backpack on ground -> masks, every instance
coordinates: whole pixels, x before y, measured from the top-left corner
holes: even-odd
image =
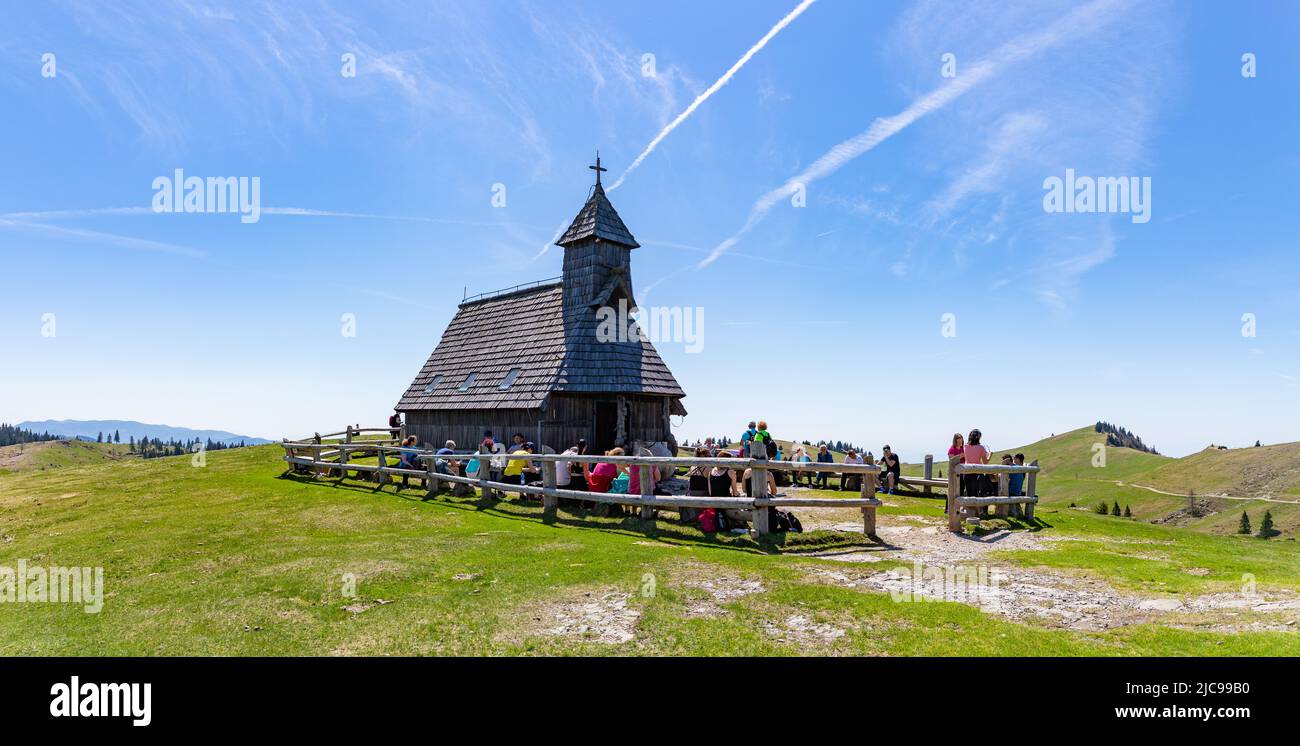
[[[770,529],[775,532],[781,532],[794,531],[802,534],[802,525],[792,512],[778,510],[773,507],[768,507],[768,519]]]
[[[706,533],[715,533],[718,529],[717,510],[710,508],[702,510],[698,519],[701,530]]]
[[[786,514],[792,530],[798,533],[802,533],[803,529],[802,525],[798,518],[791,512],[787,512]]]

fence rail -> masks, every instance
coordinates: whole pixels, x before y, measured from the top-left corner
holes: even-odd
[[[1029,520],[1033,519],[1034,509],[1039,500],[1036,488],[1037,476],[1040,470],[1037,460],[1025,466],[994,464],[963,464],[958,456],[949,460],[947,511],[950,531],[960,532],[962,520],[977,519],[984,515],[985,509],[992,506],[997,516],[1014,515]],[[967,475],[978,475],[996,477],[998,494],[994,496],[961,495],[961,478]],[[1010,477],[1013,473],[1026,475],[1022,495],[1010,495]]]
[[[712,508],[734,511],[732,517],[749,522],[755,535],[769,534],[769,508],[802,507],[855,507],[861,510],[865,535],[876,536],[876,509],[884,503],[874,497],[879,467],[871,464],[813,463],[766,460],[761,453],[749,458],[661,456],[611,456],[560,454],[512,454],[483,452],[438,455],[432,450],[389,445],[377,440],[351,442],[351,435],[364,431],[391,432],[388,428],[349,428],[340,434],[349,436],[344,442],[322,442],[326,436],[316,435],[307,440],[282,441],[285,462],[293,469],[301,468],[322,477],[336,473],[341,480],[351,472],[367,473],[383,483],[393,476],[423,479],[430,498],[438,494],[440,482],[477,487],[485,498],[499,492],[532,495],[542,499],[545,520],[554,520],[560,499],[641,507],[641,518],[653,521],[655,509],[675,510]],[[672,473],[683,466],[751,471],[751,496],[735,497],[653,495],[652,471],[663,468]],[[770,471],[806,471],[861,475],[861,485],[859,498],[816,498],[782,497],[769,494],[767,478]],[[610,463],[638,469],[641,494],[603,493],[557,487],[558,467],[572,463],[592,464]],[[541,466],[542,486],[509,483],[491,480],[492,469],[514,459],[537,463]],[[437,472],[438,461],[478,461],[476,477]],[[421,459],[422,470],[388,464],[388,457],[406,452]],[[376,455],[378,464],[358,464],[349,458],[359,454]]]
[[[710,508],[739,511],[732,516],[750,522],[756,535],[769,534],[768,507],[860,507],[865,535],[876,536],[876,509],[884,503],[875,498],[880,469],[879,465],[818,462],[768,461],[761,452],[752,457],[624,456],[466,452],[438,455],[434,450],[397,446],[392,438],[353,440],[360,435],[392,432],[392,428],[347,427],[344,431],[281,443],[291,470],[299,467],[319,476],[368,473],[381,484],[393,476],[422,479],[431,498],[438,493],[440,481],[479,489],[484,497],[499,493],[518,493],[542,498],[546,520],[553,520],[560,499],[641,507],[642,519],[653,520],[655,509],[677,510]],[[1039,498],[1035,489],[1039,465],[963,464],[957,456],[949,460],[947,480],[932,478],[932,457],[926,455],[925,477],[901,476],[899,484],[922,488],[927,495],[933,487],[947,487],[946,510],[950,530],[960,533],[962,521],[980,518],[990,506],[997,516],[1017,515],[1031,521]],[[730,497],[653,495],[652,470],[665,469],[674,474],[681,466],[751,471],[751,497]],[[859,498],[817,498],[779,497],[768,494],[767,474],[774,471],[831,473],[861,475]],[[558,467],[570,464],[610,463],[640,470],[641,494],[603,493],[557,487]],[[542,486],[507,483],[491,479],[493,470],[512,460],[536,463],[541,466]],[[997,495],[962,495],[962,476],[980,475],[997,479]],[[477,476],[470,477],[436,471],[438,461],[478,461]],[[1010,475],[1025,474],[1023,494],[1010,495]],[[399,457],[408,452],[421,459],[424,469],[404,468]],[[357,463],[350,458],[358,455],[377,456],[377,465]],[[398,456],[397,464],[389,465],[388,456]],[[342,435],[343,441],[324,442]]]

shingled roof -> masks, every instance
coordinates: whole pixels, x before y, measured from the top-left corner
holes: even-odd
[[[575,311],[565,323],[562,283],[553,283],[462,304],[437,346],[395,408],[400,411],[458,409],[538,408],[551,392],[616,393],[639,393],[679,398],[686,395],[649,341],[598,342],[589,309]],[[512,369],[520,369],[515,381],[502,388]],[[674,411],[685,414],[679,403],[674,401]],[[461,390],[471,373],[474,377],[465,390]]]
[[[599,180],[593,187],[590,196],[569,227],[556,243],[560,246],[565,247],[592,236],[634,249],[640,246],[627,228],[607,197]]]

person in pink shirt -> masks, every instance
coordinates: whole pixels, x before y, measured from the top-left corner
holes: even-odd
[[[634,465],[630,465],[626,468],[629,475],[629,482],[628,493],[636,495],[641,493],[640,476],[641,468]],[[650,490],[653,494],[655,487],[655,469],[651,467],[648,471],[650,475]],[[639,456],[653,456],[649,449],[641,448],[637,454]]]
[[[981,444],[982,432],[978,429],[972,429],[963,450],[963,464],[985,464],[989,462],[990,454],[987,448]],[[986,494],[987,475],[977,474],[968,474],[963,476],[963,490],[966,495],[973,496],[982,496]]]
[[[963,436],[959,433],[955,433],[952,437],[952,444],[948,450],[947,454],[950,460],[954,457],[962,457],[964,453],[964,441]]]

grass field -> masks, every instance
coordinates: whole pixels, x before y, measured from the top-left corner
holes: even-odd
[[[823,529],[759,544],[747,536],[709,537],[672,521],[589,517],[562,511],[558,523],[545,525],[538,505],[444,497],[424,502],[422,490],[284,477],[279,447],[267,446],[208,453],[206,467],[195,468],[188,457],[112,461],[0,474],[0,565],[103,566],[106,590],[102,612],[88,615],[76,604],[0,604],[0,655],[512,655],[516,654],[671,655],[1300,655],[1293,612],[1260,615],[1268,624],[1240,625],[1237,612],[1187,606],[1187,611],[1089,631],[1034,618],[1012,619],[956,602],[898,602],[868,583],[871,573],[907,567],[908,534],[971,542],[922,531],[941,517],[938,500],[893,495],[881,512],[881,535],[902,537],[886,547],[826,526],[855,519],[856,511],[814,511],[803,516]],[[1259,591],[1291,599],[1300,589],[1294,533],[1269,541],[1100,516],[1070,507],[1054,490],[1081,490],[1082,478],[1047,474],[1040,525],[1012,535],[1052,537],[1037,547],[992,545],[979,561],[1106,587],[1138,599],[1207,598],[1238,593],[1244,575],[1252,575]],[[840,552],[871,560],[869,566],[835,560]]]
[[[93,464],[128,458],[129,446],[120,444],[97,443],[74,440],[54,440],[0,447],[0,474],[12,472],[54,469]]]

